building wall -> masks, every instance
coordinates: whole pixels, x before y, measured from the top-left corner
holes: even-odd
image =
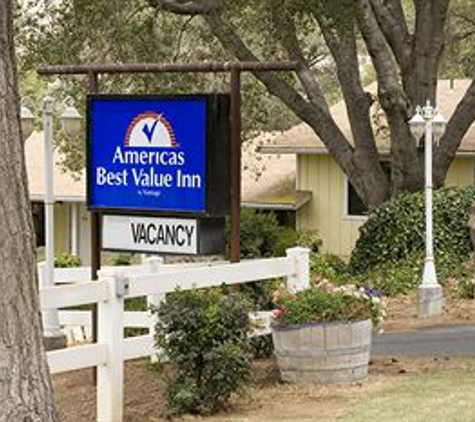
[[[60,202],[56,202],[54,212],[54,230],[55,254],[64,253],[73,253],[75,249],[81,260],[84,265],[89,265],[90,261],[90,247],[91,243],[90,234],[90,217],[88,212],[84,203]],[[73,224],[75,224],[77,229],[76,247],[73,246]],[[76,207],[77,212],[73,212],[73,207]],[[74,223],[74,217],[76,218],[76,222]]]
[[[65,202],[55,203],[54,212],[54,244],[55,254],[69,252],[69,204]]]
[[[346,216],[346,177],[334,160],[329,155],[299,155],[297,163],[297,189],[312,191],[312,198],[310,202],[298,211],[297,218],[297,228],[302,229],[317,230],[323,242],[323,249],[327,252],[333,253],[344,257],[349,257],[359,235],[358,229],[364,222],[366,217]],[[449,170],[446,181],[446,186],[463,187],[474,185],[474,175],[475,163],[474,158],[466,157],[459,157],[454,160]]]

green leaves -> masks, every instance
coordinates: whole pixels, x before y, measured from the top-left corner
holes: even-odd
[[[367,220],[360,230],[360,235],[350,261],[350,269],[352,273],[359,274],[389,262],[396,263],[423,254],[425,247],[425,226],[424,193],[419,192],[414,194],[402,195],[387,202],[372,212]],[[442,259],[445,254],[467,258],[472,248],[468,223],[471,204],[475,196],[475,188],[468,188],[462,189],[448,188],[434,191],[434,231],[435,253],[436,260]]]
[[[234,292],[225,294],[219,289],[179,291],[167,296],[167,301],[162,303],[160,307],[154,310],[159,318],[156,328],[156,344],[165,351],[174,369],[174,374],[168,385],[168,405],[170,413],[194,413],[207,414],[216,412],[226,406],[232,394],[244,386],[249,376],[252,357],[248,335],[250,328],[248,313],[250,309],[249,302],[239,293]]]
[[[80,267],[81,265],[81,259],[77,256],[67,253],[61,253],[54,256],[54,267],[59,268],[63,268]]]
[[[243,209],[241,212],[241,258],[256,258],[278,256],[284,256],[287,248],[297,246],[306,247],[313,251],[317,251],[322,243],[316,231],[296,231],[290,228],[280,225],[274,213],[268,213],[256,212],[255,210]]]
[[[276,321],[279,326],[285,326],[299,324],[318,323],[338,321],[347,321],[371,318],[371,314],[370,299],[362,297],[362,293],[358,296],[353,294],[348,291],[329,291],[324,288],[314,288],[301,291],[294,295],[288,294],[284,294],[276,300],[277,310],[277,317]]]

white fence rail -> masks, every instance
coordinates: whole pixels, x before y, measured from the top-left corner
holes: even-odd
[[[214,263],[210,265],[163,265],[157,265],[157,261],[151,261],[146,265],[139,268],[127,267],[114,267],[101,270],[98,281],[85,281],[87,273],[85,269],[62,271],[61,282],[66,283],[77,282],[72,284],[40,289],[40,298],[42,309],[54,309],[94,303],[98,303],[98,343],[47,352],[51,373],[57,373],[96,366],[98,375],[97,394],[97,420],[103,422],[121,422],[123,415],[123,392],[124,360],[154,355],[156,351],[153,345],[153,322],[149,313],[124,313],[124,299],[129,297],[148,296],[151,303],[156,303],[165,294],[179,288],[183,290],[263,280],[278,277],[286,277],[288,290],[295,291],[307,288],[309,284],[308,250],[301,248],[288,249],[287,257],[247,261],[233,264],[225,263]],[[86,322],[90,324],[90,315],[83,311],[67,311],[59,313],[61,322]],[[134,326],[147,326],[151,332],[147,335],[124,339],[123,332],[127,324]]]

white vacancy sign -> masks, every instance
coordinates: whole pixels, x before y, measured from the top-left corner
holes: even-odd
[[[197,237],[197,220],[175,218],[103,215],[102,246],[104,249],[142,252],[161,253],[196,254],[198,242]]]

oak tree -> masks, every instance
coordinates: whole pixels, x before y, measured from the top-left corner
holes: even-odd
[[[423,105],[428,100],[437,104],[436,87],[440,76],[473,77],[474,22],[471,2],[466,0],[295,0],[73,0],[50,4],[35,21],[34,13],[25,21],[27,49],[34,63],[111,62],[224,60],[272,60],[291,59],[299,62],[299,70],[293,75],[254,73],[256,77],[270,93],[281,100],[281,105],[266,100],[256,86],[245,79],[245,124],[252,127],[255,121],[266,121],[272,129],[281,129],[293,122],[290,113],[309,124],[347,175],[360,196],[370,206],[376,206],[394,194],[423,188],[423,161],[409,130],[408,122],[417,105]],[[227,90],[226,81],[212,76],[199,79],[195,76],[155,76],[104,79],[105,90],[144,92],[196,91],[208,89]],[[450,119],[444,137],[435,151],[434,176],[436,185],[441,186],[461,140],[475,118],[475,84],[472,83]],[[375,102],[385,117],[390,141],[391,171],[389,176],[381,167],[376,142],[378,135],[372,124],[372,107]],[[342,96],[346,104],[354,142],[350,142],[331,116],[330,109],[336,93]],[[377,95],[370,94],[365,88],[372,79],[378,82]]]
[[[30,207],[24,157],[24,148],[21,136],[19,112],[19,98],[17,85],[15,53],[13,39],[12,0],[0,1],[0,293],[0,422],[27,421],[48,422],[57,420],[57,415],[53,400],[53,393],[43,345],[36,270],[35,242]]]
[[[279,98],[301,119],[309,124],[347,175],[362,199],[370,206],[378,205],[392,194],[420,189],[423,183],[423,166],[407,123],[417,106],[429,101],[436,103],[436,91],[443,52],[446,41],[446,21],[450,11],[450,0],[342,0],[337,2],[332,0],[245,0],[236,2],[229,0],[149,0],[150,6],[184,16],[201,16],[225,49],[240,60],[262,60],[255,50],[255,40],[248,36],[249,30],[244,18],[251,10],[264,22],[262,36],[268,43],[277,44],[284,53],[281,57],[299,61],[297,76],[300,84],[298,88],[276,75],[256,72],[256,76],[270,92]],[[352,145],[334,121],[314,68],[308,59],[311,46],[321,33],[335,64],[339,83],[346,106],[354,140]],[[475,83],[472,83],[451,117],[439,146],[435,149],[434,176],[436,185],[441,185],[463,137],[475,118]],[[378,87],[377,98],[386,116],[390,135],[391,155],[391,174],[388,179],[381,167],[371,121],[370,109],[374,98],[365,91],[361,73],[361,54],[370,56]]]

